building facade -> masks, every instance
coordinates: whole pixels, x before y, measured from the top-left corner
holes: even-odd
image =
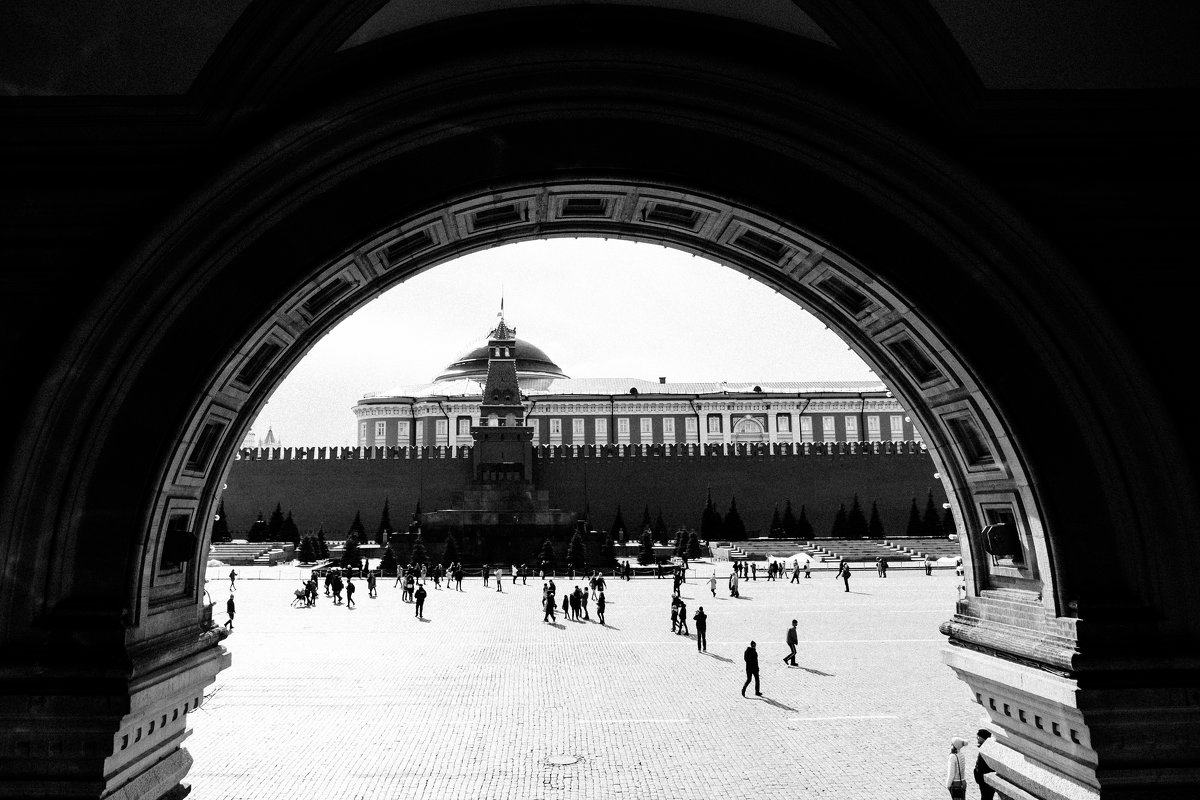
[[[431,383],[405,386],[365,397],[353,407],[358,447],[471,446],[471,427],[501,424],[531,426],[534,445],[799,443],[921,441],[921,435],[908,414],[880,381],[723,382],[673,382],[628,378],[569,378],[539,347],[515,337],[512,352],[493,353],[486,343],[463,354]],[[480,412],[489,359],[515,360],[524,414],[523,420],[481,417]],[[491,337],[506,324],[501,320]]]

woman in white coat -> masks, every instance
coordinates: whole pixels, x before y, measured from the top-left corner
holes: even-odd
[[[966,798],[966,760],[964,750],[966,743],[964,739],[956,737],[951,740],[951,748],[947,764],[947,772],[945,784],[951,798]]]

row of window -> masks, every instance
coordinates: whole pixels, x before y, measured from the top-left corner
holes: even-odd
[[[821,441],[841,440],[854,441],[859,439],[859,415],[842,416],[842,430],[838,432],[838,417],[831,415],[820,416]],[[577,444],[585,441],[604,442],[608,440],[608,419],[604,417],[591,417],[593,430],[590,438],[586,430],[586,418],[570,418],[571,440]],[[732,419],[732,435],[739,440],[766,440],[770,438],[761,416],[748,416]],[[361,422],[359,434],[360,446],[389,443],[387,421],[379,420],[374,423],[374,443],[368,439],[369,422]],[[880,415],[866,415],[866,441],[884,440]],[[640,417],[637,421],[640,442],[655,441],[654,417]],[[901,414],[888,417],[890,440],[905,440],[905,419]],[[801,416],[799,420],[800,442],[816,442],[813,416]],[[664,441],[672,441],[677,437],[676,417],[661,417],[661,432],[658,438]],[[724,417],[719,414],[709,414],[706,420],[706,432],[710,438],[723,435]],[[448,419],[434,418],[433,444],[448,444]],[[631,417],[617,417],[616,434],[618,443],[628,443],[631,435]],[[563,417],[548,418],[548,431],[551,441],[560,441],[563,435]],[[396,443],[407,443],[410,439],[410,420],[395,420]],[[775,428],[778,435],[791,435],[793,418],[788,414],[777,414]],[[698,421],[694,416],[683,417],[685,441],[697,440]],[[456,436],[462,438],[469,437],[473,422],[471,417],[461,416],[456,419]],[[517,425],[516,418],[498,419],[493,416],[484,424],[499,425]],[[416,428],[416,445],[424,445],[426,426],[418,424]],[[541,431],[540,418],[531,418],[537,440]],[[920,440],[919,433],[913,428],[911,438]]]

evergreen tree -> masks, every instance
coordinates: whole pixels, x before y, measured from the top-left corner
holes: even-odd
[[[578,530],[572,537],[569,544],[567,554],[567,563],[577,569],[582,569],[586,563],[586,551],[583,539]]]
[[[800,538],[799,526],[790,503],[790,498],[785,503],[785,510],[781,519],[781,526],[784,536],[791,539]]]
[[[548,537],[543,544],[539,554],[539,561],[544,562],[548,570],[552,570],[556,563],[556,559],[554,549],[551,541]]]
[[[831,537],[837,539],[847,538],[846,529],[847,531],[847,511],[844,503],[842,503],[835,517],[831,532]]]
[[[347,539],[352,535],[357,535],[357,540],[360,542],[365,541],[366,537],[365,529],[361,520],[360,512],[356,510],[355,517],[347,533]]]
[[[868,527],[868,535],[870,539],[881,540],[885,538],[885,531],[881,519],[877,505],[877,501],[873,501],[871,515]]]
[[[458,543],[453,534],[448,534],[443,551],[442,562],[447,566],[460,560]]]
[[[778,538],[783,536],[782,520],[777,503],[774,508],[771,522],[769,526],[769,532],[770,536]]]
[[[730,507],[724,519],[723,527],[724,531],[724,537],[732,541],[743,541],[747,538],[745,526],[738,511],[736,503],[736,497],[732,497]]]
[[[655,541],[665,545],[669,539],[669,529],[663,518],[661,510],[659,508],[653,528]]]
[[[701,552],[698,534],[694,531],[687,535],[688,543],[687,554],[689,558],[698,558],[701,556]]]
[[[812,526],[807,517],[806,510],[806,506],[802,504],[799,517],[796,522],[796,538],[807,541],[812,539],[814,534]]]
[[[845,534],[847,538],[867,538],[869,534],[868,529],[867,521],[863,513],[857,494],[853,496],[852,506],[846,520],[846,529]]]
[[[428,558],[423,541],[422,535],[418,533],[413,543],[409,561],[415,565],[419,565],[427,563]]]
[[[385,575],[390,575],[395,574],[398,570],[398,565],[395,553],[390,546],[385,546],[379,569]]]
[[[267,538],[269,529],[261,511],[260,511],[257,519],[252,525],[248,533],[247,538],[248,542],[264,542],[268,540]]]
[[[384,504],[374,541],[380,544],[386,544],[387,536],[393,529],[391,519],[390,521],[389,500],[385,496],[385,504]]]
[[[362,558],[360,551],[358,534],[352,532],[345,541],[341,563],[343,567],[352,568],[361,565]]]
[[[599,556],[600,564],[597,566],[606,567],[611,566],[615,561],[615,550],[612,537],[605,535],[601,541]]]
[[[948,537],[957,531],[951,508],[945,508],[942,518],[941,531],[942,535]]]
[[[306,563],[311,563],[317,561],[317,548],[312,537],[303,537],[299,551],[299,561]]]
[[[921,520],[922,536],[931,537],[938,537],[941,531],[941,521],[934,502],[932,491],[930,490],[927,497],[927,501],[924,513]]]
[[[281,506],[278,502],[276,508],[273,512],[268,523],[268,529],[266,541],[276,542],[283,541],[281,532],[284,524],[284,517],[282,511]]]
[[[290,509],[279,533],[282,538],[278,541],[291,542],[297,549],[300,545],[301,536],[298,527],[294,521],[292,513]]]
[[[918,537],[923,535],[920,515],[916,502],[915,497],[913,497],[911,503],[909,517],[906,529],[906,536],[913,537]]]
[[[214,523],[212,529],[212,542],[229,542],[232,538],[229,528],[223,500],[219,502]]]
[[[653,525],[647,504],[645,505],[642,520],[638,530],[653,529]]]
[[[681,557],[687,555],[688,539],[688,530],[681,528],[675,532],[674,554]]]
[[[653,541],[651,531],[648,529],[643,533],[637,558],[639,564],[646,565],[654,562],[654,556]]]
[[[318,549],[318,558],[322,559],[326,559],[330,558],[330,552],[327,544],[325,538],[323,527],[321,527],[318,532],[316,542]]]
[[[705,507],[702,515],[699,533],[702,539],[709,542],[725,538],[724,523],[712,500],[711,489],[709,489]]]
[[[615,539],[624,543],[625,537],[624,531],[626,527],[621,510],[620,504],[618,504],[615,517],[610,528],[610,535]]]
[[[420,518],[422,513],[420,500],[418,499],[410,522],[408,526],[408,531],[410,534],[414,534],[418,532],[420,528]]]

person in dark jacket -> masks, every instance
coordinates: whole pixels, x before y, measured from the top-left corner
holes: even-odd
[[[797,629],[798,621],[793,618],[791,627],[787,630],[786,637],[786,642],[790,649],[790,654],[782,660],[783,662],[792,666],[797,666],[796,657],[798,638]]]
[[[840,576],[843,580],[845,585],[845,592],[849,592],[849,582],[851,571],[848,563],[844,559],[835,578]]]
[[[224,626],[231,630],[233,629],[233,624],[236,608],[234,596],[231,594],[227,602],[227,612],[228,618]]]
[[[419,584],[415,592],[415,616],[418,618],[423,618],[423,609],[425,600],[427,596],[427,592],[423,584]]]
[[[706,652],[707,647],[706,632],[707,616],[702,606],[699,606],[697,612],[693,617],[696,624],[697,646],[699,652]]]
[[[981,800],[993,800],[996,790],[985,782],[986,774],[994,772],[982,755],[977,755],[974,768],[974,779],[979,787]],[[991,736],[990,730],[980,728],[977,732],[977,746],[982,746]]]
[[[746,680],[741,690],[742,697],[745,697],[746,690],[752,679],[754,682],[756,696],[763,696],[760,687],[758,655],[756,649],[756,643],[752,640],[749,646],[744,653],[744,657],[746,672]]]

